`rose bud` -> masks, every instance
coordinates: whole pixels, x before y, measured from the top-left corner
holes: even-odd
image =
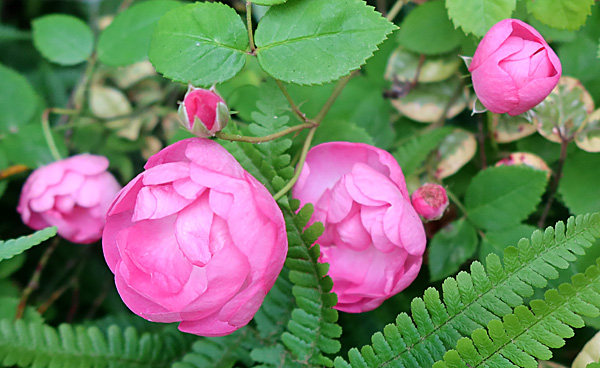
[[[200,138],[190,138],[168,146],[150,158],[145,166],[145,170],[130,182],[117,196],[109,209],[103,237],[103,251],[108,266],[115,275],[116,287],[125,304],[137,315],[154,322],[179,322],[180,331],[206,336],[220,336],[229,334],[247,324],[253,317],[281,271],[287,252],[287,238],[283,215],[268,190],[247,172],[240,165],[223,147],[211,140]]]
[[[230,117],[229,109],[222,98],[216,91],[214,86],[209,89],[195,88],[190,85],[182,103],[180,104],[178,112],[180,121],[183,126],[197,136],[205,138],[213,136],[227,125]]]
[[[411,204],[402,171],[397,162],[388,152],[366,144],[342,142],[330,142],[315,146],[308,153],[300,177],[293,190],[293,197],[299,199],[301,204],[312,203],[315,209],[311,222],[318,221],[324,223],[324,232],[317,242],[321,247],[320,261],[330,263],[329,275],[333,280],[333,291],[338,295],[338,303],[335,308],[341,311],[355,313],[368,311],[376,308],[384,301],[404,289],[414,281],[420,269],[426,240],[423,224]]]
[[[437,220],[442,217],[449,204],[445,189],[438,184],[426,183],[417,189],[416,191],[412,193],[411,198],[412,204],[418,214],[428,221]]]
[[[104,218],[111,202],[121,188],[117,181],[107,170],[109,162],[105,157],[87,154],[82,154],[55,162],[37,169],[28,177],[22,189],[17,210],[20,214],[24,223],[36,230],[55,225],[60,236],[74,243],[86,244],[94,242],[100,239],[104,225]]]
[[[505,19],[494,25],[487,33],[479,44],[468,69],[472,74],[473,87],[481,103],[489,110],[495,113],[507,113],[512,116],[523,113],[532,108],[544,100],[558,83],[562,70],[560,60],[543,38],[533,27],[517,19]]]

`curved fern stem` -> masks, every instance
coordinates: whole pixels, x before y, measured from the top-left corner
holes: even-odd
[[[503,260],[492,252],[486,259],[486,267],[477,261],[471,264],[470,273],[462,272],[454,278],[447,278],[443,284],[443,303],[438,291],[432,288],[426,290],[423,298],[415,298],[411,304],[412,318],[406,313],[399,314],[395,323],[385,327],[383,333],[376,333],[372,338],[373,345],[349,351],[349,363],[340,357],[335,358],[335,368],[362,367],[410,367],[421,368],[432,367],[435,362],[442,359],[447,350],[454,348],[458,341],[494,321],[513,313],[513,309],[523,304],[523,298],[532,296],[535,289],[546,287],[548,279],[555,279],[559,276],[558,269],[565,269],[580,256],[585,254],[584,247],[590,247],[595,239],[600,237],[600,213],[569,218],[566,228],[563,222],[557,223],[555,228],[548,227],[543,233],[537,229],[530,239],[521,239],[516,247],[505,248]]]

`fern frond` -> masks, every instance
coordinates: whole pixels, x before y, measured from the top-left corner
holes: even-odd
[[[585,326],[582,316],[597,317],[600,313],[600,257],[595,265],[588,268],[585,273],[573,276],[571,283],[563,284],[557,289],[546,290],[543,300],[533,300],[529,307],[519,305],[511,314],[504,316],[502,321],[492,319],[485,329],[476,329],[470,337],[459,340],[455,350],[451,350],[446,353],[443,360],[435,363],[433,368],[468,367],[488,367],[492,366],[538,368],[538,363],[536,359],[549,360],[552,356],[550,349],[562,347],[567,339],[574,335],[573,328],[580,328]]]
[[[123,330],[116,326],[109,327],[106,334],[96,327],[73,326],[69,324],[63,324],[56,328],[40,323],[6,319],[0,321],[0,363],[6,366],[18,365],[19,367],[54,368],[85,368],[89,367],[102,368],[106,367],[123,368],[166,367],[186,352],[191,344],[189,337],[170,327],[159,334],[145,333],[141,335],[132,327]]]
[[[446,279],[442,285],[443,298],[435,288],[426,289],[423,298],[415,298],[411,304],[412,320],[406,312],[399,315],[395,324],[387,325],[382,333],[378,332],[372,338],[372,345],[363,347],[360,352],[355,348],[349,351],[349,363],[340,357],[335,358],[335,368],[362,367],[405,367],[426,368],[443,358],[446,351],[455,347],[458,341],[490,323],[512,313],[514,308],[523,304],[523,298],[532,296],[535,288],[545,288],[548,279],[556,279],[559,274],[557,269],[564,269],[580,255],[585,253],[584,248],[591,246],[594,240],[600,236],[600,214],[570,217],[565,228],[564,222],[558,222],[555,228],[549,227],[543,233],[537,229],[532,235],[531,240],[521,239],[516,247],[505,248],[503,262],[494,252],[486,257],[486,267],[476,261],[471,264],[470,273],[462,272],[455,277]]]
[[[328,265],[319,263],[320,250],[318,245],[313,245],[317,238],[322,234],[323,225],[317,222],[305,229],[313,212],[313,205],[307,204],[295,215],[285,210],[283,210],[288,232],[289,248],[285,266],[289,269],[289,279],[294,284],[292,292],[296,300],[297,307],[292,311],[291,318],[287,327],[289,332],[284,332],[281,337],[284,344],[297,358],[301,362],[325,366],[332,366],[332,361],[322,354],[333,354],[339,351],[340,343],[336,340],[341,334],[341,327],[337,324],[338,312],[331,308],[337,304],[337,296],[330,292],[333,286],[331,278],[327,275]],[[296,210],[300,203],[295,200],[290,203]]]
[[[37,245],[56,235],[57,229],[56,227],[50,227],[37,231],[33,234],[5,241],[0,241],[0,261],[14,257],[16,255],[20,254],[36,245]]]
[[[264,345],[272,344],[279,342],[279,337],[284,331],[291,316],[292,309],[294,308],[294,298],[292,292],[292,284],[290,283],[288,275],[289,271],[286,266],[283,270],[276,282],[265,298],[260,308],[254,316],[254,321],[260,337]]]
[[[250,333],[248,329],[243,329],[237,331],[230,335],[221,337],[210,337],[201,338],[193,344],[190,352],[185,355],[182,359],[171,366],[173,368],[228,368],[233,367],[236,362],[240,361],[245,363],[250,366],[253,362],[248,353],[249,349],[244,348],[244,343],[249,340],[248,334]]]

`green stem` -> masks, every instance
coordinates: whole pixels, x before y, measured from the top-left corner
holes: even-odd
[[[254,42],[253,34],[252,21],[252,15],[251,4],[253,4],[249,1],[246,1],[246,18],[247,22],[248,34],[249,42],[252,56],[253,55],[255,55],[256,49]]]
[[[397,0],[396,2],[390,10],[386,17],[387,20],[391,22],[398,14],[404,5],[406,0]]]
[[[285,86],[281,80],[275,79],[275,81],[278,86],[287,100],[292,110],[292,111],[297,118],[299,120],[305,123],[311,123],[310,119],[308,119],[304,113],[300,111],[300,110],[293,100],[291,96],[288,92]]]
[[[235,135],[222,132],[217,132],[215,135],[216,137],[224,140],[233,141],[245,142],[250,143],[259,143],[268,142],[276,139],[291,133],[305,129],[310,128],[316,127],[316,124],[312,123],[304,123],[288,128],[276,133],[265,136],[258,137]]]
[[[354,72],[340,79],[331,95],[326,102],[317,115],[312,121],[316,124],[320,124],[336,100],[352,77],[358,73]]]
[[[466,208],[458,198],[456,195],[446,188],[446,193],[448,197],[451,201],[455,203],[455,204],[460,210],[463,214],[464,216],[468,217],[468,214]]]
[[[299,178],[300,174],[305,162],[308,151],[317,128],[317,126],[313,126],[310,130],[304,143],[301,153],[300,158],[295,170],[294,175],[290,180],[280,191],[276,193],[273,197],[276,201],[282,197],[292,188]]]
[[[53,137],[49,123],[49,115],[52,109],[47,109],[43,112],[41,121],[44,135],[46,142],[49,148],[50,152],[55,161],[63,160],[59,152]]]
[[[542,214],[538,222],[538,228],[542,228],[545,224],[546,219],[554,200],[559,184],[560,180],[562,176],[563,167],[567,157],[567,148],[570,141],[569,139],[565,139],[561,134],[561,146],[560,155],[558,163],[553,179],[552,183],[549,189],[547,201]]]

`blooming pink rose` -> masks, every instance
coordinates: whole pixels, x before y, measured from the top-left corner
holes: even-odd
[[[487,33],[479,44],[469,67],[472,76],[473,86],[480,101],[486,108],[495,113],[507,113],[512,116],[520,114],[532,108],[545,99],[557,84],[560,78],[562,71],[560,60],[543,38],[533,27],[517,19],[505,19],[494,25]]]
[[[228,108],[221,96],[217,93],[215,88],[208,89],[196,88],[190,86],[179,108],[179,118],[183,126],[194,134],[198,136],[207,138],[215,135],[215,133],[223,129],[228,123],[230,116]]]
[[[413,205],[417,213],[427,220],[436,220],[441,218],[449,204],[449,201],[445,190],[441,185],[430,183],[426,183],[417,189],[411,196],[412,205]]]
[[[131,181],[119,194],[109,209],[103,240],[104,255],[110,269],[115,275],[116,287],[126,305],[135,313],[146,319],[157,322],[181,322],[178,328],[182,331],[207,336],[219,336],[228,334],[244,326],[251,320],[282,269],[287,250],[287,237],[282,213],[267,189],[241,167],[237,161],[220,145],[208,139],[190,138],[167,147],[150,158],[145,166],[146,170]]]
[[[20,214],[24,223],[36,230],[51,226],[56,226],[60,236],[74,243],[91,243],[100,239],[104,225],[104,217],[112,201],[121,187],[114,177],[107,170],[109,162],[105,157],[87,154],[81,154],[49,164],[34,171],[27,179],[22,189],[17,210]]]
[[[293,190],[293,196],[303,204],[314,203],[315,210],[312,220],[322,222],[325,228],[324,233],[317,241],[321,246],[321,261],[330,263],[329,274],[333,280],[333,290],[338,296],[338,303],[335,308],[342,311],[355,313],[369,311],[379,306],[383,301],[399,292],[412,283],[420,269],[426,242],[425,232],[421,221],[411,204],[402,171],[396,161],[388,152],[366,144],[342,142],[329,142],[314,147],[309,151],[300,177]]]

